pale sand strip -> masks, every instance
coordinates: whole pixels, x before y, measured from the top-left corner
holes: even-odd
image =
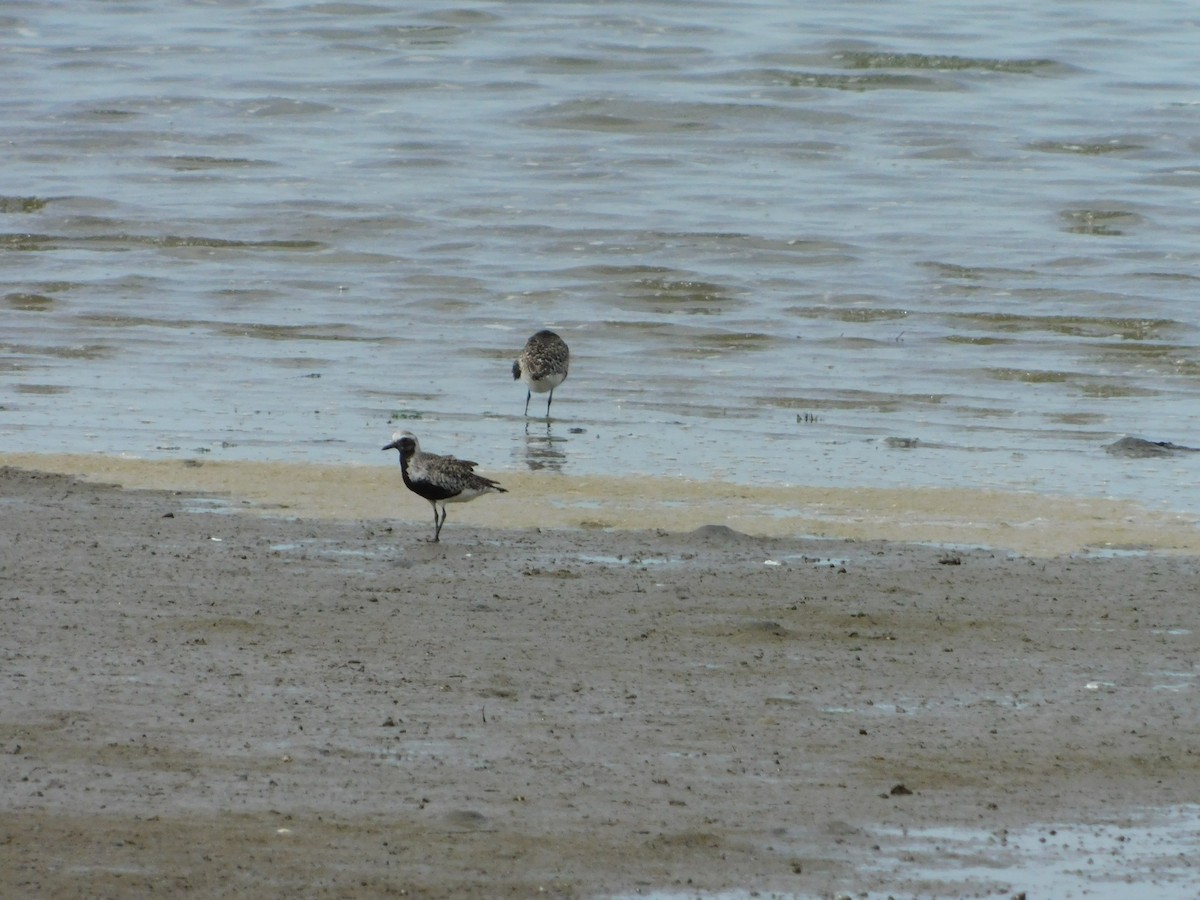
[[[821,488],[798,486],[762,487],[655,477],[573,477],[550,473],[488,470],[510,493],[454,509],[450,522],[495,527],[658,529],[679,533],[707,524],[722,524],[751,535],[782,537],[817,536],[867,540],[876,539],[1000,548],[1025,555],[1053,556],[1084,551],[1150,550],[1200,553],[1200,533],[1195,516],[1151,510],[1129,501],[962,489]],[[223,495],[234,507],[275,514],[338,519],[391,519],[424,524],[429,505],[403,488],[398,465],[330,467],[288,462],[240,462],[193,460],[147,460],[96,455],[0,454],[0,465],[77,476],[95,482],[111,482],[133,489],[164,489]]]

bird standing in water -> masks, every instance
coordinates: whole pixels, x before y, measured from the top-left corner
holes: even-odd
[[[512,367],[513,379],[523,381],[528,386],[525,413],[526,417],[532,392],[549,392],[545,415],[549,419],[554,389],[566,379],[568,373],[569,347],[554,331],[541,330],[530,337]]]
[[[474,473],[475,462],[454,457],[423,452],[415,435],[405,431],[392,434],[393,440],[383,450],[398,450],[404,484],[413,492],[429,501],[433,505],[435,529],[431,542],[438,542],[446,517],[446,503],[466,502],[488,492],[508,492],[493,480]],[[439,502],[441,506],[440,520],[438,509]]]

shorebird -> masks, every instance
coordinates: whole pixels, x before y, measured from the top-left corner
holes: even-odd
[[[532,392],[549,392],[545,417],[549,418],[554,389],[566,379],[568,373],[569,351],[567,344],[553,331],[541,330],[530,337],[513,365],[512,371],[514,380],[521,380],[528,385],[525,413],[528,417],[528,408]]]
[[[446,518],[446,503],[466,502],[488,492],[508,492],[496,482],[473,472],[476,462],[458,459],[452,456],[428,453],[421,451],[417,438],[411,432],[403,431],[392,434],[393,441],[381,449],[398,451],[404,484],[408,489],[429,501],[433,505],[435,529],[431,542],[438,542],[441,530]],[[439,520],[438,507],[441,503],[441,515]]]

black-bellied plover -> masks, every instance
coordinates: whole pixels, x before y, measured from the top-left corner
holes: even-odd
[[[541,330],[530,337],[513,365],[512,371],[514,380],[521,380],[528,385],[525,415],[528,416],[528,408],[532,392],[549,392],[545,417],[549,418],[554,389],[566,379],[568,373],[569,351],[567,344],[553,331]]]
[[[438,542],[441,530],[446,518],[446,503],[466,502],[488,492],[508,492],[496,482],[473,472],[476,462],[453,457],[422,452],[416,437],[409,431],[393,433],[393,440],[383,450],[398,450],[404,484],[412,491],[430,502],[434,511],[435,532],[430,542]],[[438,503],[442,504],[440,520],[438,512]]]

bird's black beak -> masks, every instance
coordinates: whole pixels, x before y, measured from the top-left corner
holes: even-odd
[[[394,449],[399,450],[399,439],[387,445],[382,448],[383,451]]]

